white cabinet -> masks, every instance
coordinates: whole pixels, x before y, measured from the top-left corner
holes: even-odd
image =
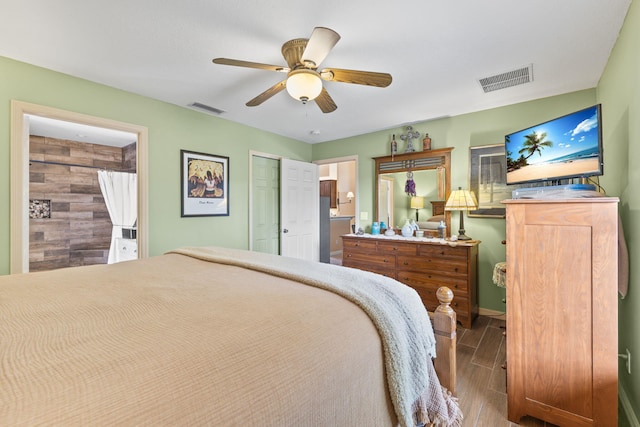
[[[138,258],[137,243],[137,239],[116,238],[116,253],[115,262],[119,262],[123,261],[134,260]]]

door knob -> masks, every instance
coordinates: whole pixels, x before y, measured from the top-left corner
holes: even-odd
[[[287,229],[283,229],[283,233],[287,233],[290,231]]]

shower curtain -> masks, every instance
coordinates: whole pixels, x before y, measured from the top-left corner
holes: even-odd
[[[116,238],[122,238],[122,230],[124,227],[129,228],[133,228],[137,220],[137,175],[134,173],[99,170],[98,175],[100,187],[113,225],[110,249],[108,259],[109,264],[116,262]]]

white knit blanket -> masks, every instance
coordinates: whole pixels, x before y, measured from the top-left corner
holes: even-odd
[[[379,332],[383,346],[388,387],[398,420],[403,427],[432,423],[443,426],[461,426],[462,415],[455,399],[439,383],[431,358],[435,357],[435,339],[427,311],[415,290],[397,281],[380,275],[344,267],[255,252],[215,247],[185,247],[171,252],[203,260],[246,268],[293,280],[333,292],[353,302],[369,315]]]

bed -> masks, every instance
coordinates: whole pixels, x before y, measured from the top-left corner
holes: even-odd
[[[349,268],[239,250],[211,247],[184,248],[159,256],[127,262],[0,277],[0,425],[130,425],[395,426],[434,422],[438,425],[460,425],[462,416],[451,392],[455,392],[455,315],[448,305],[452,295],[443,289],[444,304],[438,309],[431,324],[416,291],[393,280],[375,274]],[[438,342],[437,368],[431,362]]]

